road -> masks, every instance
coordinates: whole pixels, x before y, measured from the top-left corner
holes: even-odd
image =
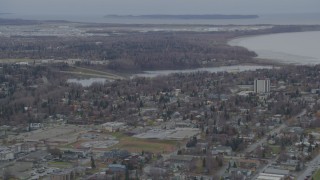
[[[266,134],[263,138],[252,144],[245,150],[245,153],[249,153],[256,149],[257,147],[262,145],[263,144],[267,142],[267,136]],[[276,134],[278,133],[285,128],[288,127],[284,122],[282,125],[281,125],[277,128],[269,132],[269,134]],[[306,112],[305,108],[303,111],[294,117],[292,118],[296,118],[301,116],[305,114]]]
[[[249,153],[253,151],[258,147],[261,145],[266,143],[267,141],[267,135],[265,135],[265,136],[256,142],[247,147],[244,151],[245,153]],[[252,179],[256,179],[259,173],[263,172],[264,170],[274,163],[274,162],[278,157],[278,156],[271,159],[269,160],[267,165],[263,166],[260,170],[258,170],[256,174]],[[269,132],[268,134],[275,134],[280,133],[280,131],[288,127],[287,124],[283,123],[278,127]],[[227,168],[227,165],[226,165],[220,169],[216,174],[216,175],[221,177],[223,175]],[[173,152],[165,155],[163,155],[163,160],[167,160],[171,155],[177,154],[177,150]],[[244,157],[234,156],[226,156],[226,158],[235,159],[240,159]],[[306,112],[305,108],[304,110],[293,118],[296,118],[305,114]],[[320,159],[320,154],[319,156],[319,161]],[[193,156],[196,157],[198,156]],[[203,157],[202,155],[201,157]]]
[[[252,179],[254,180],[258,178],[256,177],[258,177],[260,173],[262,173],[270,166],[271,166],[278,157],[278,156],[274,158],[270,160],[269,160],[268,164],[263,167],[259,169],[254,173],[256,173],[253,177]]]
[[[310,163],[305,166],[307,166],[303,172],[297,177],[297,180],[304,180],[308,177],[307,176],[311,177],[313,173],[313,171],[315,171],[319,168],[320,164],[320,154],[316,156],[313,160],[309,162]]]
[[[264,136],[264,137],[255,143],[249,146],[245,151],[247,153],[249,153],[256,149],[259,146],[267,142],[267,135]],[[257,178],[259,174],[265,171],[265,169],[266,169],[273,164],[278,157],[277,155],[275,158],[269,160],[268,164],[264,166],[256,172],[255,176],[252,178],[253,180]],[[278,133],[285,128],[288,127],[287,124],[283,123],[282,125],[268,133],[271,134],[276,134]],[[302,116],[306,113],[306,111],[304,108],[301,113],[292,118],[296,118]],[[320,160],[320,155],[319,158]]]
[[[256,149],[258,147],[266,143],[267,141],[267,136],[265,136],[256,142],[250,145],[245,151],[245,153],[249,153]],[[277,128],[269,132],[269,134],[276,134],[278,133],[285,128],[288,127],[284,122],[283,124],[282,124]]]

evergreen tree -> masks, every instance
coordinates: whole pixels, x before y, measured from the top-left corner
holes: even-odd
[[[125,180],[130,180],[129,172],[128,168],[126,168],[125,175]]]
[[[203,158],[202,163],[202,167],[206,167],[206,160],[207,159]]]
[[[233,167],[233,168],[237,168],[236,162],[234,162]]]
[[[313,145],[309,144],[308,151],[310,154],[312,151],[312,146]]]
[[[91,168],[94,169],[96,168],[95,161],[92,155],[91,158]]]

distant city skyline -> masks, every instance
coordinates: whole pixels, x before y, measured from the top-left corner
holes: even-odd
[[[0,0],[0,13],[34,14],[48,14],[52,15],[57,14],[73,14],[77,15],[81,14],[86,15],[95,15],[99,14],[104,15],[112,14],[123,15],[163,14],[242,14],[275,14],[306,13],[320,13],[320,0],[238,0],[158,0]]]

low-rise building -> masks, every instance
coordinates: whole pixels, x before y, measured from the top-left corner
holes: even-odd
[[[108,170],[106,171],[114,173],[123,172],[123,174],[126,170],[126,166],[125,165],[117,164],[111,164],[108,166]]]
[[[193,156],[189,155],[171,155],[169,159],[168,160],[172,166],[173,165],[175,167],[185,167],[192,162],[193,158],[194,160]]]
[[[49,179],[52,180],[73,180],[77,178],[75,177],[83,177],[85,174],[85,168],[83,167],[75,167],[75,168],[59,170],[56,170],[49,175]]]
[[[227,146],[217,146],[219,147],[214,147],[212,151],[212,154],[215,155],[221,154],[224,155],[231,155],[232,153],[232,148]]]
[[[36,151],[36,143],[28,142],[21,144],[21,152],[26,152],[27,153],[31,152]]]
[[[237,160],[237,163],[239,167],[244,169],[248,169],[252,171],[256,171],[256,169],[258,169],[260,165],[260,161],[259,160],[251,159],[241,159]]]
[[[114,132],[119,131],[125,127],[125,123],[119,122],[108,122],[106,123],[105,123],[101,125],[103,129],[104,129],[110,132]]]
[[[102,155],[102,159],[106,160],[104,161],[112,162],[116,160],[122,160],[130,156],[130,153],[128,151],[124,150],[112,150],[107,152],[106,152]]]
[[[296,171],[294,170],[301,168],[299,167],[300,165],[299,160],[289,160],[285,162],[281,162],[280,165],[282,168],[283,169],[291,171]]]
[[[36,130],[41,128],[44,126],[40,123],[30,123],[29,127],[31,131],[32,130]]]
[[[281,175],[286,176],[290,174],[290,172],[291,171],[287,170],[278,169],[270,167],[266,169],[265,168],[264,173],[265,173],[277,175]]]
[[[286,177],[284,175],[280,175],[267,173],[260,173],[258,177],[257,176],[257,180],[282,180]]]
[[[6,148],[1,150],[0,151],[0,161],[4,161],[13,160],[14,158],[14,152],[13,152],[10,150]]]

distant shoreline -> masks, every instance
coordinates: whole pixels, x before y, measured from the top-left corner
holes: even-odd
[[[221,19],[225,20],[230,19],[255,19],[260,17],[257,15],[223,15],[217,14],[215,15],[107,15],[103,17],[108,18],[116,18],[137,19],[135,18],[144,19],[187,19],[185,20],[192,19],[204,20],[213,19]]]
[[[174,18],[145,18],[134,16],[129,16],[125,17],[120,15],[104,14],[94,14],[90,15],[72,14],[21,14],[13,13],[11,14],[1,15],[0,17],[10,19],[40,20],[42,21],[53,20],[63,20],[71,22],[86,23],[97,23],[120,24],[157,24],[155,25],[164,24],[175,24],[216,25],[255,25],[259,24],[263,25],[267,24],[278,25],[320,25],[319,22],[320,14],[309,14],[311,13],[303,14],[262,14],[252,15],[258,18],[238,18],[246,15],[241,15],[236,19],[232,19],[231,15],[224,15],[229,17],[229,19],[225,18],[224,19],[214,18],[209,19],[199,18],[192,19]],[[205,16],[200,14],[199,16]]]

